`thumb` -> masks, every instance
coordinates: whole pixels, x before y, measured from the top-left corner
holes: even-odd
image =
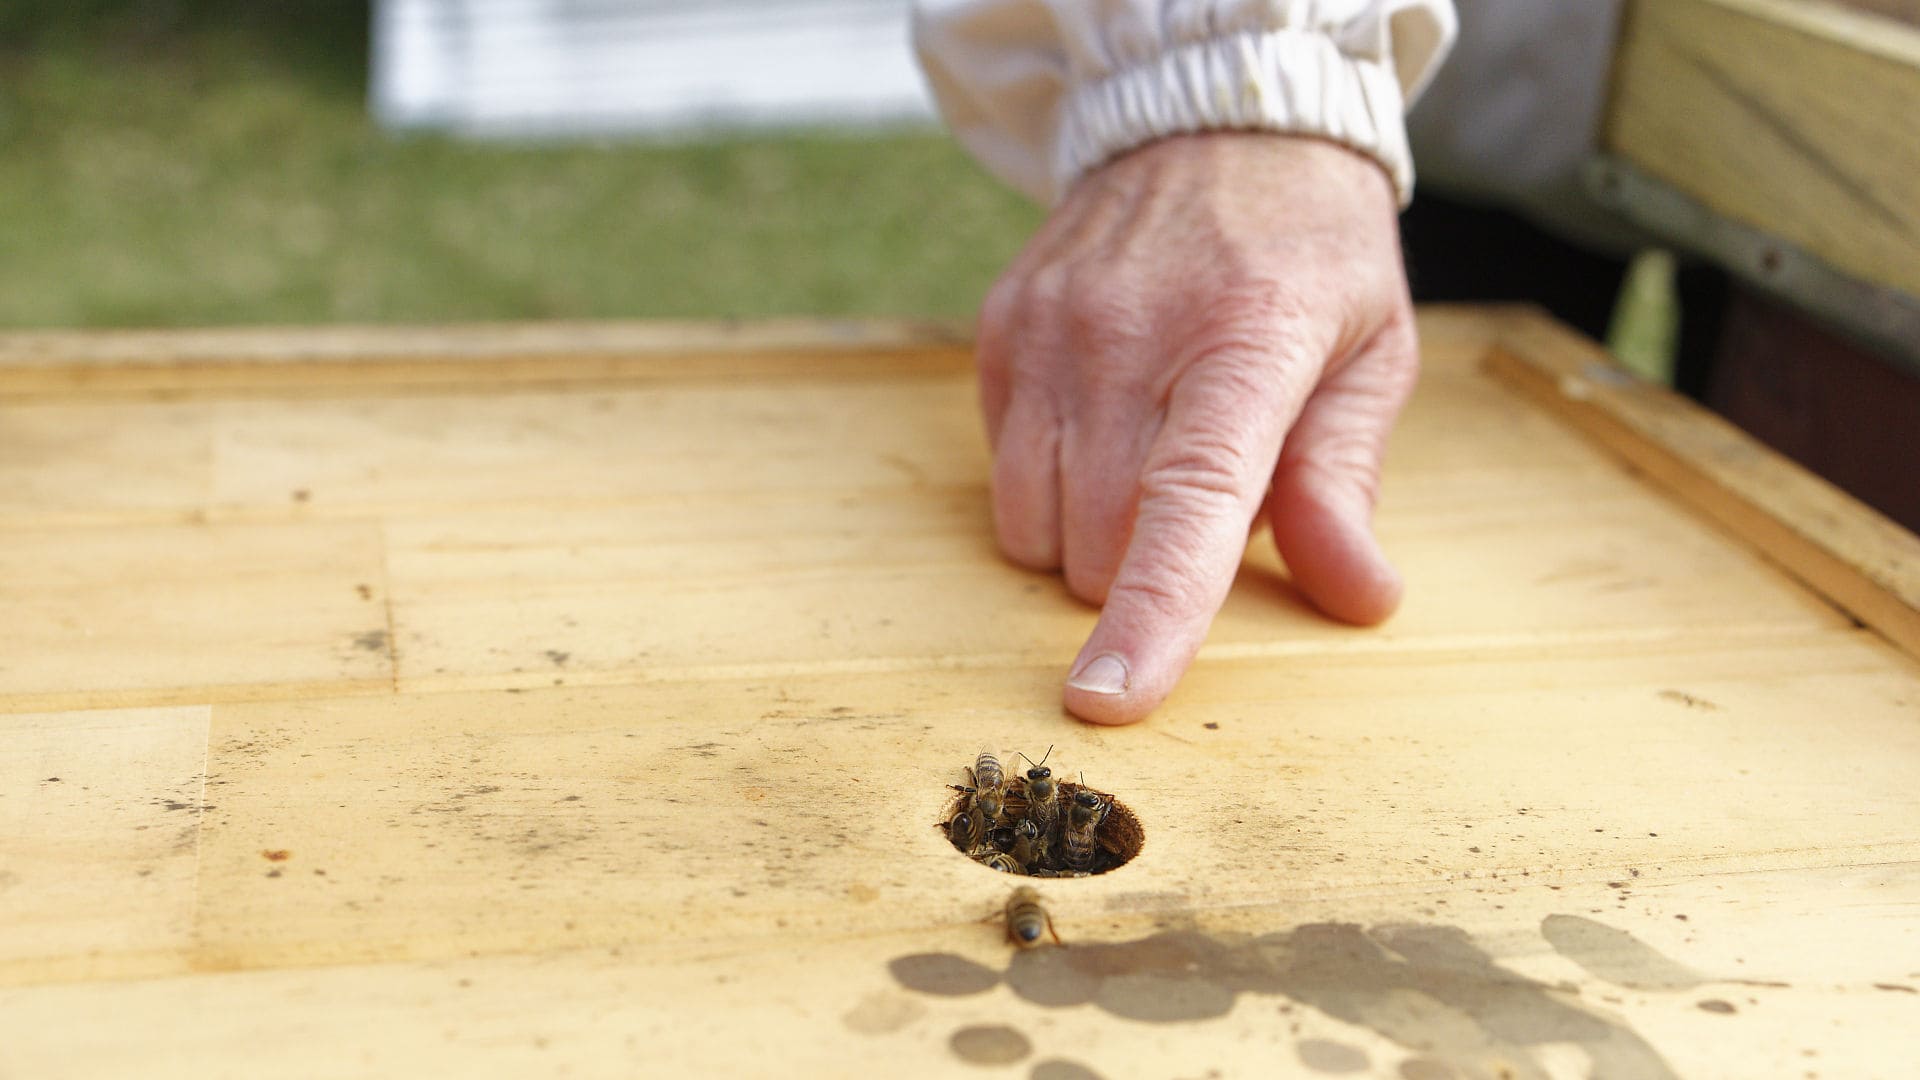
[[[1386,619],[1397,607],[1403,591],[1402,579],[1387,559],[1373,532],[1372,522],[1386,440],[1397,415],[1411,393],[1418,371],[1417,339],[1410,320],[1403,318],[1390,325],[1317,387],[1285,441],[1273,478],[1266,511],[1277,546],[1298,588],[1318,608],[1335,619],[1366,626]]]

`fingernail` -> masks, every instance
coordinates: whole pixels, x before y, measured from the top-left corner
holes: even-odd
[[[1118,695],[1124,693],[1128,686],[1129,672],[1125,660],[1117,654],[1105,653],[1094,657],[1070,676],[1067,685],[1080,690],[1105,695]]]

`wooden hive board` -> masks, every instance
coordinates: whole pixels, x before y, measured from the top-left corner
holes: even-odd
[[[41,334],[0,343],[0,1076],[494,1074],[848,1074],[898,1062],[926,1075],[1235,1076],[1356,1071],[1410,1077],[1900,1075],[1920,1053],[1920,666],[1912,656],[1919,544],[1664,393],[1623,381],[1587,344],[1523,310],[1441,309],[1422,314],[1428,373],[1392,449],[1379,528],[1412,585],[1404,611],[1377,631],[1332,626],[1302,604],[1262,538],[1189,678],[1150,722],[1123,730],[1080,726],[1058,710],[1058,683],[1095,613],[994,555],[966,345],[935,329],[880,325],[715,328],[622,326],[132,335]],[[1013,883],[960,857],[931,826],[976,750],[1042,752],[1124,799],[1147,832],[1140,856],[1108,876],[1040,884],[1066,946],[1014,955],[990,921]]]
[[[1629,0],[1625,5],[1609,103],[1600,138],[1605,148],[1726,218],[1787,242],[1852,278],[1909,297],[1920,297],[1920,5],[1911,0]],[[1775,279],[1775,264],[1737,268]],[[1801,286],[1787,275],[1777,282],[1783,290]]]

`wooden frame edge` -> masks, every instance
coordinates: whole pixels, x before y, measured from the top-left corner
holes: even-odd
[[[950,371],[970,364],[971,341],[966,328],[957,322],[895,319],[782,319],[747,321],[618,321],[391,326],[240,327],[205,329],[33,331],[0,334],[0,399],[125,394],[239,393],[296,389],[552,384],[688,377],[903,373],[910,370]]]
[[[1539,404],[1756,549],[1853,618],[1881,634],[1908,655],[1920,659],[1920,538],[1764,445],[1729,422],[1673,392],[1635,377],[1595,344],[1536,310],[1508,312],[1506,323],[1482,365],[1496,379]]]

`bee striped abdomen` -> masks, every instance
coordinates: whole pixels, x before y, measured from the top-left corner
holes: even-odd
[[[998,792],[1004,783],[1004,774],[1001,764],[993,754],[982,751],[977,757],[973,770],[973,786],[978,789]]]
[[[1001,872],[1017,874],[1022,873],[1022,869],[1012,856],[1007,853],[996,851],[989,851],[984,854],[975,856],[976,860],[985,866]]]
[[[1051,934],[1057,944],[1061,942],[1037,893],[1032,889],[1024,886],[1015,889],[1007,901],[1005,910],[1008,936],[1020,948],[1031,948],[1041,944],[1042,932]]]
[[[962,810],[954,815],[948,824],[948,836],[954,846],[964,852],[971,852],[980,846],[980,842],[985,833],[984,825],[979,816],[970,810]]]

